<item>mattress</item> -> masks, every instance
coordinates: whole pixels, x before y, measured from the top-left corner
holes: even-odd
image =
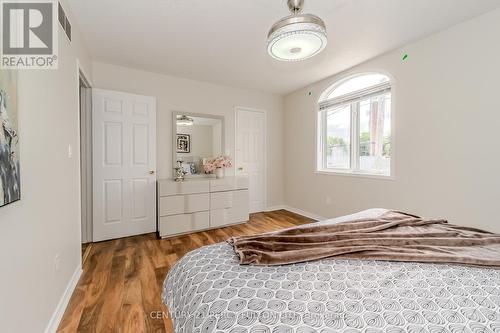
[[[270,267],[241,266],[231,246],[225,243],[202,247],[189,253],[176,263],[168,275],[164,283],[162,298],[169,309],[176,333],[196,333],[219,332],[240,333],[383,332],[500,332],[500,270],[452,265],[360,260],[343,260],[327,259],[297,264]],[[386,210],[376,209],[320,223],[337,223],[354,218],[378,216]]]

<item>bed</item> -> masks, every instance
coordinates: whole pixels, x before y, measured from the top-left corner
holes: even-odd
[[[169,309],[176,333],[200,333],[217,332],[240,333],[381,332],[500,332],[500,270],[456,265],[382,261],[325,259],[309,262],[279,266],[251,266],[239,265],[238,258],[229,244],[221,243],[203,247],[189,253],[176,263],[168,275],[164,283],[162,298]],[[318,223],[338,223],[361,217],[376,217],[387,210],[373,209],[359,213]]]

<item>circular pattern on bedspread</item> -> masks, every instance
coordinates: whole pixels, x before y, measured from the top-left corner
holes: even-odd
[[[273,267],[240,266],[231,246],[224,243],[204,247],[189,253],[174,266],[165,280],[162,297],[172,313],[175,331],[179,333],[269,333],[392,332],[500,332],[500,270],[452,265],[328,259],[313,262]]]

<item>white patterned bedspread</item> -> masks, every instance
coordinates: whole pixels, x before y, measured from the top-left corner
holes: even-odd
[[[224,242],[198,249],[187,254],[170,271],[164,284],[162,297],[171,314],[176,333],[197,333],[218,332],[241,333],[378,332],[500,332],[500,270],[453,265],[329,259],[290,265],[269,267],[253,266],[241,266],[231,246]],[[353,216],[372,216],[378,214],[384,210],[370,210]],[[346,218],[341,218],[320,223],[336,223]]]

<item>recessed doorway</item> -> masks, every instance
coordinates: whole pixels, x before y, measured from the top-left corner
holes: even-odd
[[[89,82],[81,71],[79,73],[79,105],[80,127],[80,166],[81,204],[81,232],[82,254],[82,264],[90,252],[92,241],[92,116],[91,93],[91,88]]]

